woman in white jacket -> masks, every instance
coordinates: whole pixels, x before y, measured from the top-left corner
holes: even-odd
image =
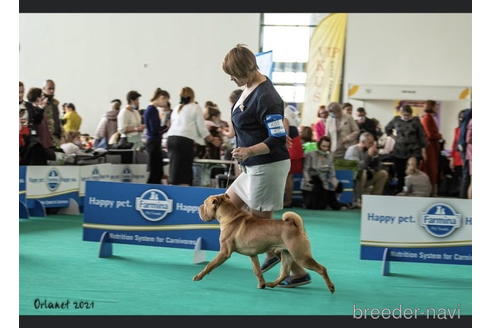
[[[216,139],[210,135],[206,127],[201,108],[195,101],[194,91],[188,87],[184,87],[180,94],[180,105],[178,109],[174,110],[171,115],[171,125],[167,135],[167,142],[168,154],[170,161],[168,183],[172,185],[192,185],[193,173],[194,143],[201,145],[205,145],[205,139],[213,143],[219,143]]]

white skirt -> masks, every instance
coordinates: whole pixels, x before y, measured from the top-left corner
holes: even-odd
[[[233,191],[251,210],[264,211],[273,211],[283,209],[284,193],[286,181],[290,168],[290,159],[270,163],[251,166],[242,166],[242,172],[234,181],[226,192]]]

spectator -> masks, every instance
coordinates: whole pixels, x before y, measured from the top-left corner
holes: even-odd
[[[367,117],[367,113],[363,107],[359,107],[356,111],[357,111],[357,117],[358,117],[356,121],[358,125],[360,132],[360,134],[364,132],[368,132],[372,134],[375,140],[376,141],[377,141],[381,134],[380,130],[379,130],[377,125],[377,121],[373,119]]]
[[[164,107],[168,102],[170,96],[168,92],[159,88],[158,87],[155,91],[150,104],[144,112],[144,121],[146,128],[146,148],[148,156],[148,167],[149,175],[147,181],[150,184],[161,184],[163,175],[163,166],[162,139],[162,135],[164,131],[164,127],[161,124],[161,119],[157,107]]]
[[[467,198],[470,199],[472,198],[472,120],[471,117],[467,126],[466,137],[466,157],[465,157],[468,162],[468,170],[470,177],[470,183],[468,187],[467,194]]]
[[[62,118],[66,113],[66,106],[69,104],[67,103],[63,103],[62,106]],[[62,123],[63,125],[63,122]]]
[[[29,117],[26,107],[24,99],[24,94],[25,92],[24,85],[20,80],[19,83],[19,146],[24,148],[25,144],[25,138],[27,138],[28,137],[30,133],[28,125]]]
[[[94,141],[92,137],[88,134],[87,133],[83,133],[81,134],[80,135],[81,145],[80,145],[82,149],[87,150],[93,149]]]
[[[379,155],[388,155],[385,157],[389,157],[392,152],[394,148],[395,142],[395,137],[391,131],[391,134],[386,134],[386,135],[379,138],[378,142],[380,145]]]
[[[119,112],[121,105],[121,100],[115,99],[111,101],[112,108],[104,114],[99,123],[96,129],[95,138],[95,148],[107,148],[109,144],[109,141],[112,135],[117,132],[117,120]]]
[[[170,96],[169,97],[167,101],[162,107],[158,107],[159,113],[161,120],[161,125],[163,128],[164,133],[165,133],[169,130],[171,122],[171,116],[172,112],[171,103],[169,102]]]
[[[326,123],[328,116],[328,110],[325,108],[327,107],[323,105],[319,107],[317,115],[319,119],[318,120],[313,126],[314,141],[318,141],[322,138],[321,137],[326,135]]]
[[[470,108],[464,111],[463,115],[463,119],[460,124],[460,135],[458,141],[458,145],[457,147],[461,154],[463,161],[463,173],[462,182],[460,190],[460,198],[467,198],[468,196],[469,186],[471,177],[470,172],[470,166],[469,160],[466,159],[467,149],[467,144],[466,139],[468,124],[472,117],[472,109]]]
[[[344,103],[342,106],[343,113],[347,115],[352,117],[353,113],[353,106],[352,104],[347,102],[348,103]]]
[[[46,98],[46,104],[44,108],[44,113],[46,120],[47,130],[48,128],[51,146],[46,148],[55,148],[59,147],[62,133],[62,127],[61,125],[59,109],[58,110],[59,101],[54,98],[55,90],[55,84],[53,80],[47,80],[43,88],[43,93]],[[45,146],[47,145],[45,142]]]
[[[232,105],[236,104],[236,103],[239,99],[243,91],[242,89],[236,89],[230,94],[229,99],[229,100]]]
[[[64,116],[63,117],[64,124],[63,126],[64,132],[79,132],[82,119],[78,113],[77,113],[74,105],[75,104],[70,103],[66,104],[66,112]]]
[[[340,105],[335,102],[331,102],[328,107],[329,116],[326,125],[327,126],[326,135],[331,139],[331,151],[335,159],[339,158],[343,158],[348,147],[356,143],[359,132],[358,125],[352,117],[343,113]]]
[[[291,145],[288,149],[291,163],[290,170],[287,178],[284,196],[284,207],[292,207],[292,196],[294,184],[293,181],[293,174],[302,174],[303,170],[303,151],[301,139],[299,132],[300,118],[299,113],[295,107],[289,105],[284,107],[284,113],[286,124],[288,127],[288,135],[291,139]]]
[[[458,126],[454,130],[453,144],[452,144],[450,156],[450,166],[456,176],[461,180],[463,169],[463,160],[457,146],[458,146],[458,142],[460,134],[460,124],[463,120],[465,110],[461,110],[458,115]]]
[[[334,210],[341,210],[345,205],[337,201],[336,190],[340,191],[341,184],[337,179],[332,156],[330,152],[330,140],[327,136],[323,136],[317,143],[318,150],[305,154],[303,169],[303,178],[301,182],[301,187],[303,195],[304,207],[310,209],[324,209],[328,206]]]
[[[46,165],[48,158],[47,150],[43,145],[39,137],[39,128],[44,119],[45,121],[43,107],[45,104],[45,100],[42,94],[42,90],[39,88],[31,88],[27,94],[27,100],[23,105],[20,112],[22,115],[23,120],[20,121],[27,125],[26,126],[25,134],[22,136],[24,141],[21,145],[19,157],[20,165]],[[18,93],[22,93],[20,89]],[[20,94],[18,98],[22,98]],[[46,124],[45,126],[46,130],[47,131]]]
[[[132,148],[137,149],[141,148],[143,144],[142,141],[142,132],[144,129],[144,125],[141,124],[142,120],[140,114],[138,110],[139,106],[139,98],[142,96],[136,91],[132,90],[127,93],[127,101],[128,105],[124,110],[120,110],[117,117],[117,126],[121,136],[122,142],[128,142],[133,144]]]
[[[425,134],[421,123],[418,117],[412,117],[413,111],[409,105],[400,106],[400,115],[395,117],[386,125],[385,129],[386,135],[392,135],[396,133],[395,140],[395,144],[392,153],[390,154],[395,164],[395,171],[398,179],[397,192],[402,190],[404,183],[406,164],[409,158],[414,156],[419,161],[426,158],[426,154],[425,150],[426,142]]]
[[[232,151],[235,146],[236,141],[235,138],[235,132],[231,124],[227,124],[227,125],[222,127],[221,132],[224,139],[224,160],[232,160]],[[243,91],[242,89],[236,89],[229,95],[229,100],[232,108],[236,104],[240,97]],[[239,175],[239,166],[235,164],[235,176]]]
[[[422,169],[429,177],[432,185],[432,196],[437,196],[437,186],[439,182],[439,160],[440,148],[439,141],[443,138],[439,132],[434,118],[436,102],[432,100],[429,100],[425,102],[424,114],[421,119],[422,126],[427,140],[427,144],[425,148],[426,158],[423,162]]]
[[[171,126],[168,132],[167,146],[170,160],[168,183],[174,185],[192,185],[193,173],[194,143],[205,145],[205,138],[209,141],[216,142],[208,133],[200,107],[195,101],[195,95],[193,90],[189,87],[185,87],[181,90],[180,97],[180,105],[178,109],[173,111],[171,117]],[[216,143],[217,147],[220,144]]]
[[[64,135],[62,139],[62,143],[60,147],[62,149],[64,153],[68,155],[72,155],[83,154],[81,136],[79,132],[77,131],[69,131],[64,133]]]
[[[344,158],[347,160],[356,160],[359,164],[359,168],[356,180],[356,206],[360,206],[360,198],[362,194],[382,195],[388,177],[388,173],[381,166],[376,144],[373,136],[369,132],[365,132],[360,135],[358,144],[350,146],[347,150]],[[369,193],[369,188],[373,188]]]
[[[406,175],[405,180],[405,185],[402,192],[397,195],[400,196],[405,196],[426,197],[430,197],[432,188],[430,180],[427,174],[422,171],[418,169],[417,160],[415,157],[410,157],[407,163]]]
[[[315,141],[313,141],[313,129],[309,126],[301,126],[299,129],[300,136],[303,149],[303,153],[304,153],[317,150],[317,145]]]
[[[215,144],[210,141],[206,141],[204,159],[221,159],[221,147],[223,143],[222,137],[220,132],[221,128],[221,122],[220,118],[221,112],[217,107],[210,106],[206,114],[204,114],[205,125],[208,129],[209,133],[215,140]]]

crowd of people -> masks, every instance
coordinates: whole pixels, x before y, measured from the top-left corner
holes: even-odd
[[[321,146],[323,142],[329,142],[331,155],[327,161],[335,161],[335,166],[343,159],[357,162],[354,206],[360,206],[361,194],[415,196],[448,196],[466,198],[471,198],[472,113],[471,108],[459,112],[458,121],[450,154],[444,150],[444,141],[437,127],[435,116],[436,101],[428,100],[425,104],[424,112],[420,117],[414,116],[412,107],[408,105],[398,106],[399,114],[383,127],[376,119],[367,117],[366,110],[361,107],[356,109],[356,119],[353,116],[351,103],[332,103],[320,106],[318,110],[318,121],[310,126],[300,126],[305,151],[324,151]],[[309,179],[313,180],[313,175],[322,176],[322,171],[314,172],[310,166],[310,157],[305,156],[304,180]],[[312,145],[313,141],[319,142],[315,149]],[[325,163],[325,169],[334,165]]]
[[[436,102],[429,99],[425,104],[424,113],[419,117],[414,116],[410,105],[399,106],[399,114],[383,127],[376,119],[368,117],[365,109],[361,107],[354,112],[351,103],[335,103],[319,106],[317,122],[309,126],[301,126],[299,113],[294,106],[283,103],[283,125],[286,132],[290,165],[285,184],[284,207],[292,206],[293,178],[295,174],[302,176],[301,187],[305,207],[315,209],[331,208],[335,210],[361,206],[361,195],[444,196],[471,198],[472,119],[470,109],[460,111],[450,154],[445,153],[443,140],[434,118]],[[196,100],[194,90],[184,86],[179,95],[179,105],[173,109],[170,102],[171,96],[165,89],[157,88],[149,99],[149,105],[142,111],[140,104],[141,93],[133,89],[127,93],[125,107],[120,99],[111,99],[109,110],[102,115],[93,137],[79,133],[82,119],[73,103],[64,103],[59,111],[60,102],[55,98],[55,82],[47,79],[43,88],[31,87],[25,96],[23,83],[19,82],[20,151],[19,160],[21,165],[45,165],[56,158],[56,153],[79,154],[89,149],[136,149],[148,152],[149,183],[161,184],[164,176],[162,159],[167,156],[170,160],[167,184],[192,186],[194,158],[238,160],[236,133],[231,124],[222,120],[218,104],[207,100],[202,108]],[[354,200],[348,204],[340,203],[338,199],[345,186],[335,176],[336,168],[352,163],[355,177]],[[247,90],[236,89],[229,96],[232,108],[251,100]],[[236,126],[246,130],[249,118],[245,116]],[[239,136],[244,139],[253,138],[246,133]]]

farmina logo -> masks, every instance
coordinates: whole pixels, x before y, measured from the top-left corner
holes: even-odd
[[[130,168],[131,167],[124,167],[122,171],[122,177],[121,175],[122,181],[123,182],[132,182],[132,172]]]
[[[54,168],[49,171],[46,177],[46,181],[48,189],[53,192],[57,190],[61,183],[61,176],[58,170]]]
[[[421,217],[420,224],[427,232],[433,236],[443,238],[441,237],[446,237],[453,233],[457,229],[462,226],[462,215],[456,212],[452,206],[442,203],[438,203],[433,205],[423,212]]]
[[[137,212],[138,210],[144,219],[154,222],[162,220],[168,214],[172,212],[173,207],[173,203],[172,199],[169,199],[165,193],[160,190],[156,189],[150,189],[146,191],[140,196],[136,198],[135,204]]]

